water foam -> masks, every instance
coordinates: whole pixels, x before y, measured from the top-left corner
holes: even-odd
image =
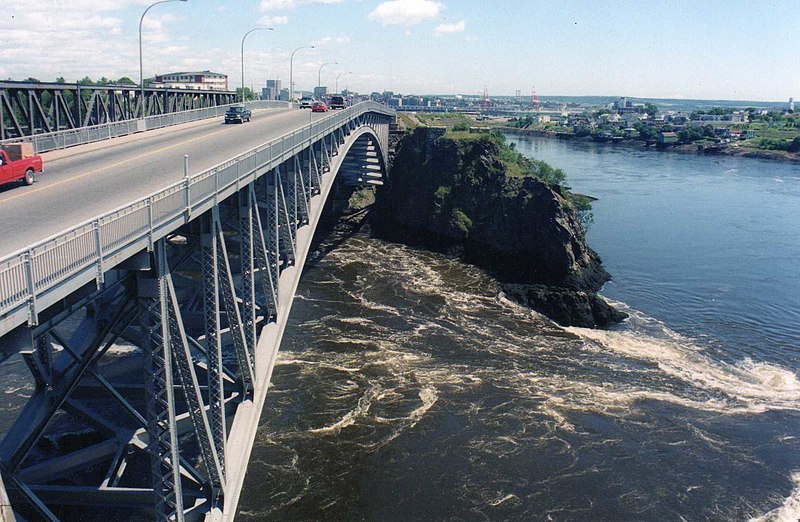
[[[355,408],[347,413],[338,421],[331,425],[320,428],[310,429],[308,431],[315,434],[337,434],[344,428],[355,424],[357,418],[365,416],[369,411],[373,401],[381,392],[381,387],[372,387],[359,399]]]
[[[664,376],[681,382],[695,389],[715,396],[702,401],[690,396],[681,397],[671,392],[650,392],[644,389],[633,395],[678,403],[703,410],[724,413],[761,413],[771,410],[800,410],[800,381],[795,373],[785,368],[765,362],[756,362],[749,358],[733,364],[716,361],[707,355],[689,339],[664,327],[662,336],[657,336],[635,330],[619,331],[596,330],[572,327],[566,329],[588,342],[590,349],[608,350],[625,358],[644,362],[658,369]]]
[[[800,520],[800,471],[795,471],[790,475],[795,486],[789,497],[786,498],[782,506],[759,517],[751,518],[749,522],[795,522]]]

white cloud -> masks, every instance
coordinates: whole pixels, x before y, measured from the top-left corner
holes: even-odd
[[[438,16],[444,8],[444,4],[430,0],[394,0],[380,3],[375,10],[371,12],[367,17],[371,20],[378,21],[385,25],[413,25]]]
[[[66,2],[58,0],[3,0],[4,16],[0,18],[0,61],[3,65],[3,77],[22,79],[31,76],[48,82],[62,75],[69,81],[75,81],[85,76],[97,79],[102,76],[113,78],[124,76],[138,79],[138,51],[136,25],[132,25],[124,18],[125,10],[132,7],[140,14],[139,6],[145,7],[153,2],[146,0],[94,0],[90,2]],[[174,64],[175,55],[159,52],[164,46],[173,52],[193,52],[192,48],[168,47],[176,41],[170,30],[182,14],[176,6],[172,15],[168,9],[150,11],[143,22],[144,59],[145,75],[164,70]]]
[[[464,20],[458,22],[453,24],[441,24],[434,29],[435,35],[451,34],[453,33],[464,32],[466,28],[466,24]]]
[[[261,0],[260,5],[260,9],[263,11],[291,10],[298,6],[308,4],[334,4],[339,3],[344,0]]]
[[[263,11],[282,10],[286,10],[291,9],[295,7],[295,0],[261,0],[260,5],[260,9]]]
[[[288,25],[288,16],[266,16],[259,19],[258,24],[265,26],[269,26]]]
[[[464,40],[468,42],[475,42],[479,41],[479,37],[475,36],[465,36]]]
[[[338,36],[340,37],[325,36],[311,43],[317,47],[323,47],[330,44],[334,43],[340,45],[348,44],[352,40],[347,36]]]

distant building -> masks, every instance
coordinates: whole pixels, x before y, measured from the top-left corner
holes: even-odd
[[[195,90],[218,91],[228,91],[228,80],[227,75],[206,70],[198,72],[177,72],[160,75],[156,75],[151,81],[151,86],[154,87]]]
[[[794,111],[795,109],[794,101],[793,98],[790,97],[789,99],[788,108],[789,111]]]
[[[677,143],[678,141],[677,133],[673,132],[661,132],[658,139],[659,143],[664,144],[668,144]]]
[[[264,100],[278,100],[280,95],[281,87],[281,80],[277,79],[273,80],[266,80],[266,87],[262,88],[261,99]]]
[[[734,123],[744,123],[748,122],[749,118],[748,117],[748,113],[744,111],[738,111],[731,114],[731,122]]]
[[[287,88],[282,88],[280,91],[278,98],[281,101],[289,101],[290,97],[289,89]]]
[[[625,113],[620,117],[625,121],[626,125],[630,126],[638,122],[648,119],[648,113]]]
[[[320,99],[324,97],[327,93],[327,87],[325,86],[317,86],[319,87],[315,87],[313,92],[314,94],[314,98],[316,99]]]

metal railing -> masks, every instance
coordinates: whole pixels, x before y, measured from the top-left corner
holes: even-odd
[[[35,324],[37,307],[42,295],[52,291],[69,280],[74,289],[96,278],[100,282],[105,271],[169,233],[257,178],[262,173],[278,165],[293,155],[356,118],[369,112],[392,116],[395,112],[375,102],[362,102],[322,120],[308,124],[279,138],[274,139],[207,170],[185,178],[141,199],[73,227],[0,259],[0,335],[27,319]],[[51,296],[50,302],[65,295]]]
[[[28,142],[34,144],[34,150],[39,153],[76,146],[128,135],[136,133],[199,120],[222,116],[229,107],[237,104],[226,104],[212,107],[151,116],[141,119],[127,120],[79,128],[8,139],[0,141],[0,145],[14,143]],[[281,108],[290,108],[289,102],[269,101],[252,101],[245,104],[252,109]]]

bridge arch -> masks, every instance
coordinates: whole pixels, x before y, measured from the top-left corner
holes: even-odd
[[[22,352],[36,385],[33,395],[0,444],[0,470],[15,507],[22,506],[27,518],[55,519],[65,503],[138,509],[164,520],[204,517],[209,520],[233,519],[276,357],[309,247],[334,183],[379,184],[386,178],[388,128],[393,112],[375,104],[360,104],[290,133],[137,202],[33,246],[17,258],[0,260],[0,313],[4,322],[21,325],[0,338],[0,350]],[[67,416],[92,434],[84,446],[45,455],[34,450],[44,437],[56,437],[53,420]],[[49,252],[62,257],[53,273],[43,271],[52,263]],[[88,467],[103,471],[96,477],[80,474]],[[131,387],[131,378],[144,375],[144,383]],[[97,246],[93,254],[76,247],[85,244]],[[77,483],[65,485],[64,478],[79,476]]]
[[[386,140],[382,140],[377,130],[370,126],[364,126],[353,132],[342,146],[339,153],[344,159],[338,166],[335,173],[342,182],[351,185],[381,185],[388,175],[388,153],[385,149]]]

